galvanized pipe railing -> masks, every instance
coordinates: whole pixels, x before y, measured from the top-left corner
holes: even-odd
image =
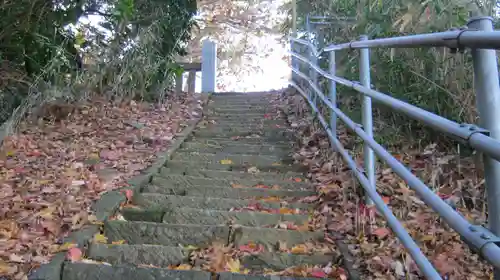
[[[423,275],[430,279],[443,279],[423,254],[418,246],[384,202],[376,190],[374,153],[387,163],[420,197],[429,206],[453,229],[462,236],[468,245],[495,267],[495,279],[500,279],[500,208],[500,89],[498,75],[496,53],[493,49],[500,49],[500,31],[493,31],[491,18],[483,17],[470,19],[467,27],[460,30],[400,37],[370,40],[364,35],[357,41],[329,46],[318,51],[313,44],[306,40],[291,38],[292,72],[292,85],[304,96],[327,133],[335,150],[340,153],[365,191],[367,203],[373,203],[387,221],[394,233],[412,256]],[[486,184],[488,194],[489,224],[490,230],[470,223],[443,200],[377,142],[373,138],[372,111],[372,99],[377,102],[424,123],[438,131],[445,133],[479,151],[483,152]],[[370,73],[369,48],[377,47],[401,48],[406,47],[446,47],[457,49],[471,48],[474,65],[474,77],[478,108],[482,128],[471,124],[459,124],[370,88]],[[362,109],[362,125],[355,123],[336,106],[337,84],[349,87],[363,94]],[[337,118],[364,140],[364,175],[353,159],[342,146],[336,135]],[[360,82],[351,81],[336,76],[335,51],[344,49],[360,49]],[[329,99],[324,95],[317,83],[318,74],[330,80]],[[329,72],[322,70],[317,64],[317,58],[325,52],[329,52]],[[328,124],[318,109],[318,101],[322,102],[332,113]],[[296,45],[307,46],[309,58],[302,56],[293,50]],[[301,88],[294,80],[299,78],[307,83],[308,89]],[[300,61],[311,70],[306,75],[300,71]]]

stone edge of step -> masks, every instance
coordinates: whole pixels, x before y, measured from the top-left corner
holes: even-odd
[[[142,187],[149,183],[153,175],[158,173],[162,167],[171,157],[175,151],[181,147],[183,142],[187,140],[199,123],[203,118],[203,112],[200,116],[190,121],[183,131],[179,134],[173,144],[164,152],[158,153],[157,158],[148,168],[142,171],[140,175],[135,176],[127,181],[128,186],[123,188],[112,190],[105,193],[97,200],[93,204],[91,208],[95,213],[98,221],[103,221],[114,214],[118,209],[121,203],[126,202],[125,190],[131,190],[135,193]],[[66,252],[60,252],[55,255],[48,264],[43,264],[39,267],[31,272],[28,277],[29,280],[52,280],[61,279],[63,265],[66,259]],[[70,242],[78,244],[78,247],[83,247],[87,245],[89,240],[91,240],[95,234],[99,232],[99,227],[95,225],[89,225],[79,230],[72,232],[68,237],[64,238],[64,242]],[[204,98],[202,106],[206,106],[210,98]]]

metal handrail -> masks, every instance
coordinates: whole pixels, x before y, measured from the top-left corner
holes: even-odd
[[[361,36],[359,41],[341,44],[334,44],[319,50],[308,40],[291,38],[292,78],[290,83],[308,102],[319,121],[326,131],[335,150],[339,152],[367,194],[367,203],[373,203],[387,221],[392,230],[409,252],[423,274],[429,279],[441,279],[440,275],[421,251],[418,246],[377,193],[375,181],[375,165],[374,154],[387,163],[421,198],[429,206],[442,217],[444,221],[462,237],[471,248],[479,253],[491,264],[495,267],[495,275],[500,278],[500,240],[497,236],[500,232],[500,219],[498,214],[500,210],[500,166],[500,91],[495,50],[488,49],[500,49],[500,31],[493,31],[491,17],[478,17],[470,20],[467,28],[451,31],[391,38],[368,40],[367,36]],[[372,108],[372,99],[412,118],[422,122],[438,131],[443,132],[484,153],[485,173],[488,195],[489,215],[490,230],[470,223],[436,194],[391,154],[373,139]],[[484,128],[473,125],[457,123],[392,97],[387,94],[371,89],[369,57],[369,48],[388,47],[394,48],[411,47],[447,47],[455,49],[471,48],[473,55],[476,91],[480,115]],[[337,83],[355,90],[363,95],[363,125],[357,124],[341,111],[336,105]],[[360,82],[350,81],[335,75],[336,65],[334,52],[343,49],[359,49],[361,54],[360,73]],[[364,175],[353,159],[342,146],[336,135],[337,118],[364,140]],[[318,74],[330,80],[330,94],[327,98],[318,86]],[[322,70],[317,64],[317,59],[324,53],[330,53],[329,71]],[[330,124],[322,116],[317,106],[318,98],[331,112]],[[306,81],[312,91],[309,95],[293,81],[294,77]],[[309,51],[309,59],[295,52],[293,47],[298,44],[306,46]],[[309,69],[308,75],[299,71],[298,62],[304,63]]]

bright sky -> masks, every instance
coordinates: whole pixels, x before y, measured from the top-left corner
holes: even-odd
[[[288,64],[288,60],[283,58],[288,57],[287,50],[288,45],[284,45],[279,42],[279,36],[265,33],[262,37],[251,36],[249,44],[256,46],[259,53],[243,58],[240,68],[240,75],[236,77],[230,75],[219,77],[217,83],[221,83],[225,85],[227,91],[247,92],[258,91],[264,91],[286,87],[290,73],[290,69]],[[286,0],[276,0],[271,2],[270,9],[270,16],[264,24],[271,28],[273,24],[279,23],[283,21],[286,15],[278,13],[278,9]],[[81,19],[82,23],[89,23],[94,26],[98,27],[98,23],[103,19],[99,16],[90,16],[86,19]],[[196,82],[196,91],[201,92],[201,73],[198,72]],[[227,64],[219,59],[218,64],[219,70]],[[185,83],[187,79],[187,73],[185,73],[184,79]]]

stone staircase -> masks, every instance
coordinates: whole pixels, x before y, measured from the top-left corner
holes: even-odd
[[[133,196],[133,207],[123,207],[120,212],[124,219],[109,219],[104,222],[103,233],[107,239],[106,243],[90,243],[85,253],[85,257],[96,262],[65,262],[61,272],[61,280],[117,279],[121,280],[178,279],[269,279],[273,278],[293,279],[289,277],[263,275],[267,271],[282,271],[293,266],[339,264],[341,256],[332,249],[331,253],[292,253],[279,248],[283,246],[290,248],[308,242],[324,242],[323,228],[316,228],[309,224],[312,218],[312,204],[304,203],[301,199],[315,194],[314,189],[306,182],[300,166],[294,165],[291,157],[292,139],[286,129],[286,121],[272,107],[265,94],[223,94],[212,96],[204,119],[199,122],[193,133],[140,191]],[[220,243],[235,248],[247,245],[264,249],[253,253],[238,255],[242,269],[231,272],[212,272],[202,269],[204,264],[190,258],[191,251]],[[190,264],[190,270],[182,270],[179,264]],[[259,208],[267,211],[251,211]]]

